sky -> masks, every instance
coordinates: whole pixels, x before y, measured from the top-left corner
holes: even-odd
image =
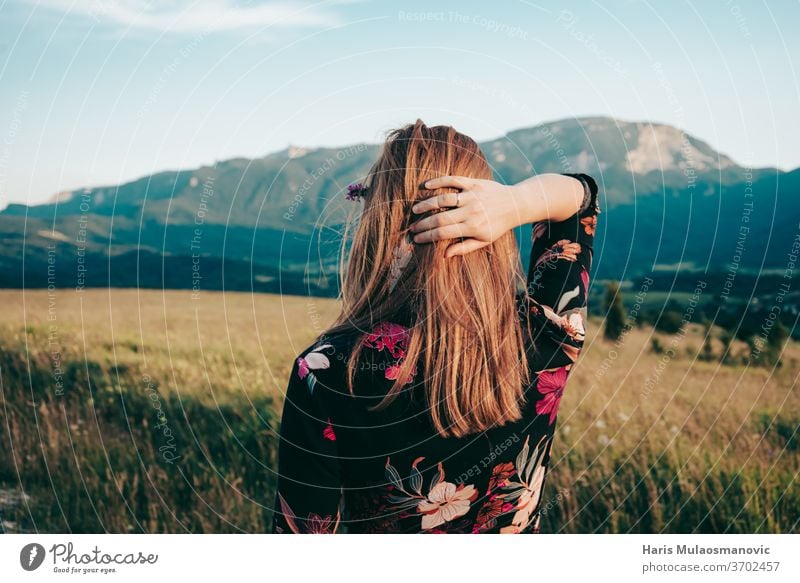
[[[630,0],[554,2],[305,1],[213,0],[0,0],[0,209],[10,202],[37,204],[66,189],[122,183],[164,169],[192,168],[239,156],[259,157],[290,146],[315,147],[382,141],[386,131],[421,117],[428,124],[448,123],[480,141],[499,137],[509,131],[559,119],[595,115],[672,124],[703,140],[746,167],[776,166],[787,171],[800,165],[800,82],[798,74],[800,4],[795,1],[755,1],[651,2]]]

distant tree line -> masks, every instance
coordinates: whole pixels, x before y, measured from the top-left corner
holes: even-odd
[[[719,307],[708,302],[694,310],[692,320],[703,325],[704,339],[698,358],[704,361],[716,361],[726,365],[747,364],[772,368],[781,365],[781,356],[784,346],[790,337],[789,330],[781,319],[759,305],[736,303]],[[603,335],[606,340],[616,343],[625,333],[626,329],[651,325],[658,331],[667,334],[678,334],[684,326],[685,310],[677,301],[670,299],[661,308],[643,307],[637,310],[634,318],[626,309],[622,290],[618,282],[611,282],[606,287],[602,305],[604,318]],[[734,355],[732,349],[734,340],[739,340],[747,345],[747,353]],[[660,340],[655,336],[651,342],[651,350],[658,353],[664,351]],[[715,347],[715,339],[719,341],[720,349]]]

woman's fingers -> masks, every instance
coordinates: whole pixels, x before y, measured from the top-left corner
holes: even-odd
[[[413,238],[415,243],[428,243],[441,240],[451,239],[469,236],[467,235],[464,223],[458,223],[435,228],[422,232],[416,233]]]
[[[454,244],[449,247],[448,248],[445,254],[446,258],[462,255],[465,255],[491,244],[487,242],[474,239],[465,239],[465,240]]]
[[[459,191],[431,197],[427,199],[418,201],[412,207],[412,213],[420,214],[443,209],[447,210],[421,219],[412,224],[410,228],[415,243],[425,243],[460,238],[447,247],[446,257],[465,255],[489,245],[507,228],[508,218],[507,204],[492,204],[487,206],[489,196],[492,202],[500,199],[496,195],[508,188],[490,180],[477,179],[460,176],[444,176],[426,181],[424,185],[426,189],[433,190],[448,188]]]
[[[465,193],[449,193],[435,196],[415,203],[412,207],[412,212],[419,214],[443,208],[449,208],[456,207],[459,203],[463,204],[465,197]]]
[[[435,190],[441,188],[454,188],[462,190],[467,189],[472,184],[473,179],[461,176],[444,176],[425,181],[425,187],[429,190]]]
[[[462,191],[461,193],[449,193],[436,196],[417,202],[412,208],[412,212],[419,214],[443,208],[455,207],[464,203],[467,193],[463,191],[467,190],[471,185],[475,183],[475,179],[461,176],[445,176],[429,180],[425,184],[425,188],[429,190],[436,190],[442,188],[454,188]]]
[[[460,208],[450,210],[432,215],[416,221],[410,225],[410,230],[415,233],[422,232],[431,229],[439,227],[463,222],[467,215],[467,210]]]

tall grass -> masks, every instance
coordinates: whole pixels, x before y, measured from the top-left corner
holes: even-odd
[[[208,292],[193,301],[188,293],[126,290],[60,291],[50,295],[44,290],[31,292],[0,291],[0,401],[0,519],[5,531],[82,532],[268,532],[275,480],[276,434],[282,397],[292,358],[337,314],[334,300]],[[585,351],[568,384],[561,407],[551,469],[542,502],[544,532],[797,532],[800,512],[798,432],[797,347],[791,344],[784,356],[784,366],[774,370],[697,361],[702,340],[700,327],[692,327],[680,340],[635,327],[617,346],[603,341],[593,321]],[[668,355],[651,353],[652,337],[672,349]]]

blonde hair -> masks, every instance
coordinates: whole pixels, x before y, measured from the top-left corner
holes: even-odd
[[[521,275],[521,261],[513,232],[509,231],[488,246],[463,256],[445,258],[445,250],[458,239],[414,245],[412,258],[394,284],[390,286],[393,254],[405,237],[410,223],[421,217],[410,212],[415,202],[453,189],[425,190],[424,181],[449,174],[491,180],[492,171],[475,141],[449,126],[429,127],[420,120],[389,133],[380,156],[370,170],[367,180],[368,191],[342,280],[342,312],[327,334],[356,329],[367,334],[381,321],[397,321],[401,314],[413,314],[406,353],[395,382],[377,408],[384,408],[396,398],[419,361],[423,356],[424,388],[434,429],[442,436],[463,436],[520,419],[524,385],[530,380],[515,294]],[[357,342],[349,358],[347,380],[351,393],[362,342]]]

